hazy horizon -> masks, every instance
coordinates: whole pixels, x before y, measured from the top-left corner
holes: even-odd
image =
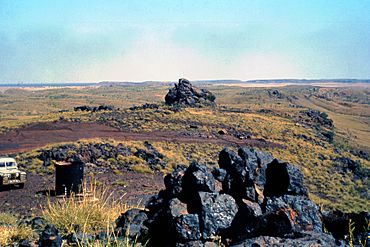
[[[249,1],[127,1],[72,1],[68,0],[52,1],[33,0],[25,1],[0,0],[0,83],[46,83],[118,81],[176,81],[180,76],[193,80],[234,79],[238,80],[273,79],[370,78],[370,16],[367,12],[370,8],[370,1],[289,1],[285,0]]]

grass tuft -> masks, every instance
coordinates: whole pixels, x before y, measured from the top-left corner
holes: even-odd
[[[112,195],[107,188],[103,189],[97,186],[98,185],[94,182],[89,185],[85,182],[83,196],[72,196],[68,198],[64,198],[54,201],[49,198],[46,206],[42,208],[42,214],[45,219],[56,226],[60,231],[63,237],[74,232],[79,231],[86,234],[94,234],[114,227],[114,222],[120,214],[126,211],[130,208],[127,204],[123,203],[118,199],[113,198]]]

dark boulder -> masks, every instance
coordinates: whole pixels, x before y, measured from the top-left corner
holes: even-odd
[[[278,211],[282,211],[286,212],[289,216],[291,221],[294,222],[294,229],[299,232],[306,231],[312,231],[320,233],[322,232],[322,226],[321,215],[318,206],[316,205],[306,197],[302,196],[297,196],[285,195],[281,197],[277,197],[267,198],[267,199],[264,205],[264,211],[267,213]]]
[[[286,238],[267,236],[262,236],[251,238],[235,244],[230,245],[230,247],[262,247],[266,246],[283,247],[317,247],[340,246],[346,246],[339,243],[331,236],[327,234],[308,233],[303,236],[298,238]]]
[[[295,232],[294,222],[294,218],[292,218],[290,212],[289,212],[285,210],[277,209],[279,210],[272,211],[260,217],[260,225],[258,231],[259,235],[271,236],[284,237],[292,237]]]
[[[177,197],[181,197],[183,192],[182,181],[183,177],[185,173],[185,167],[183,166],[177,166],[172,173],[167,174],[164,178],[164,182],[166,190],[167,195],[171,198]]]
[[[248,238],[258,236],[258,234],[261,230],[263,223],[261,216],[262,216],[262,211],[259,204],[247,200],[243,200],[243,203],[239,203],[238,207],[238,211],[233,220],[231,227],[226,231],[224,233],[225,236],[235,242]]]
[[[227,246],[333,246],[341,243],[329,235],[323,233],[320,209],[308,198],[308,192],[304,185],[303,175],[299,169],[289,164],[274,159],[269,155],[261,151],[248,148],[238,149],[238,154],[224,148],[219,155],[219,168],[209,169],[205,166],[194,161],[188,167],[180,166],[176,167],[172,173],[165,176],[164,180],[166,189],[161,191],[150,199],[146,205],[146,211],[129,211],[117,220],[117,231],[123,232],[130,225],[134,226],[132,232],[138,235],[138,239],[150,239],[149,246],[217,246],[213,241],[219,239]],[[333,231],[340,231],[332,227],[340,224],[340,220],[331,222],[327,220],[329,228]],[[348,230],[349,221],[343,221],[346,225]],[[336,236],[340,238],[342,233],[338,232]],[[362,227],[356,223],[355,228]],[[222,189],[218,188],[222,182]]]
[[[183,191],[183,198],[185,202],[191,202],[197,194],[198,191],[211,192],[215,192],[215,180],[213,176],[206,166],[198,163],[198,162],[193,161],[190,165],[186,170],[184,175],[182,179]]]
[[[352,213],[346,213],[339,211],[333,211],[331,212],[323,212],[323,220],[324,228],[329,232],[337,239],[343,240],[347,238],[349,234],[349,230],[350,224],[353,229],[353,241],[356,243],[369,241],[368,236],[369,225],[370,219],[370,215],[368,212]]]
[[[199,222],[199,218],[197,214],[184,214],[186,215],[181,215],[177,217],[174,219],[175,223],[175,229],[176,235],[178,240],[183,241],[199,240],[201,237],[200,227]]]
[[[275,159],[270,163],[268,164],[265,173],[266,181],[263,192],[265,197],[266,196],[270,197],[275,196],[281,196],[286,194],[295,195],[300,195],[307,196],[308,194],[307,190],[303,183],[303,175],[298,168],[287,163],[281,162]]]
[[[28,224],[32,229],[34,231],[39,235],[41,235],[42,232],[45,228],[47,224],[46,220],[44,218],[40,217],[36,217],[32,219],[28,222]]]
[[[229,195],[225,194],[221,194],[204,192],[199,192],[197,200],[197,204],[201,207],[196,210],[200,217],[200,223],[202,231],[202,235],[203,239],[210,239],[230,227],[238,210],[238,208],[235,202],[234,198]]]
[[[160,107],[160,105],[156,104],[144,103],[146,104],[144,104],[141,106],[133,106],[129,108],[132,111],[140,110],[153,109],[159,109]]]
[[[168,105],[173,105],[175,104],[187,106],[214,105],[215,97],[212,93],[205,89],[199,89],[195,87],[186,79],[183,78],[179,80],[178,84],[175,83],[174,88],[171,88],[165,97],[165,103]]]
[[[187,207],[187,205],[181,202],[179,199],[175,198],[170,200],[168,206],[168,215],[170,219],[173,219],[179,216],[188,214]]]
[[[132,240],[138,237],[144,236],[148,234],[148,229],[144,224],[144,223],[148,218],[147,214],[143,210],[135,209],[130,209],[121,215],[116,221],[116,232],[117,236],[127,236]]]
[[[214,177],[217,181],[222,182],[225,180],[227,174],[226,170],[219,168],[214,168],[212,171],[212,173]]]
[[[42,247],[61,247],[62,243],[62,239],[58,231],[54,225],[47,224],[45,228],[41,234],[39,241],[39,246]]]
[[[253,182],[253,167],[248,166],[248,165],[242,158],[226,148],[221,151],[219,155],[219,164],[220,168],[225,169],[227,173],[223,182],[223,191],[231,195],[238,201],[244,198],[246,199],[255,200],[255,192]]]
[[[115,108],[112,106],[105,105],[93,106],[88,106],[84,105],[82,106],[78,106],[74,107],[74,111],[89,111],[94,112],[101,111],[105,110],[103,111],[111,111]]]
[[[268,90],[268,93],[269,97],[274,98],[283,99],[284,97],[284,96],[280,91],[276,89],[271,89],[273,90]]]

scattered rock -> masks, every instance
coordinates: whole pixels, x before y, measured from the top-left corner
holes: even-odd
[[[316,110],[308,109],[310,110],[301,111],[301,114],[302,112],[304,118],[303,120],[304,122],[310,124],[308,125],[313,125],[316,129],[320,129],[320,126],[326,127],[330,129],[334,127],[333,122],[328,116],[325,112],[321,112]]]
[[[201,89],[194,87],[187,79],[181,78],[177,84],[175,83],[174,88],[171,88],[165,97],[165,103],[168,105],[172,105],[176,104],[186,106],[195,106],[210,105],[214,105],[215,97],[212,93],[205,89]]]
[[[133,106],[129,108],[129,109],[133,111],[138,110],[154,109],[159,109],[160,107],[160,105],[156,104],[155,104],[146,103],[141,106]]]
[[[268,92],[269,97],[274,98],[283,99],[284,97],[284,96],[280,91],[276,89],[274,89],[266,91]]]
[[[78,106],[74,107],[74,111],[89,111],[93,112],[104,111],[111,111],[115,108],[112,106],[103,105],[95,106],[89,106],[83,105],[85,106]]]

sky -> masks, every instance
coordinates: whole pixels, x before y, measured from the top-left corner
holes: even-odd
[[[213,79],[238,79],[242,80],[303,78],[310,79],[338,78],[370,79],[370,0],[225,0],[142,0],[138,1],[132,0],[0,0],[0,83],[50,83],[116,81],[174,81],[182,77],[192,80]]]

